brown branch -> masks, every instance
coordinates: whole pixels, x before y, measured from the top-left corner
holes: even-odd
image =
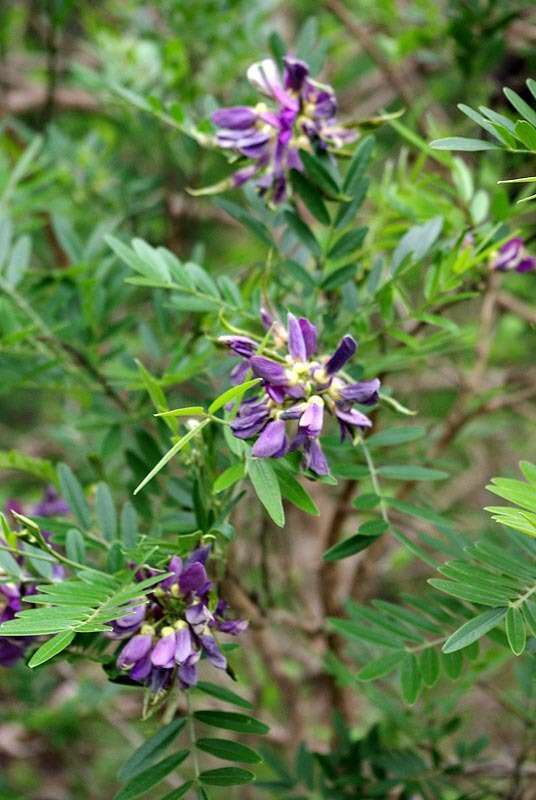
[[[536,325],[536,310],[531,306],[506,292],[502,292],[500,291],[497,296],[497,301],[498,305],[522,318],[531,325]]]
[[[0,116],[24,114],[37,111],[43,108],[47,101],[48,92],[46,87],[32,85],[6,92],[0,99]],[[54,93],[54,105],[57,110],[66,111],[98,112],[101,108],[96,98],[84,90],[68,87],[56,87]]]
[[[414,95],[410,92],[408,81],[399,65],[395,66],[386,58],[381,50],[376,44],[372,35],[366,27],[359,22],[340,0],[324,0],[324,5],[346,28],[357,40],[362,48],[377,66],[384,76],[386,81],[403,101],[409,110],[414,107]],[[418,125],[425,134],[421,123]]]

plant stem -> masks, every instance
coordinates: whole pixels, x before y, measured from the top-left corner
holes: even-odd
[[[190,695],[186,692],[188,719],[188,727],[190,740],[192,751],[192,760],[194,771],[195,780],[197,784],[199,779],[200,771],[196,748],[196,744],[195,725]]]

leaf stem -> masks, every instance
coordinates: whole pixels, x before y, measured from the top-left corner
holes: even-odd
[[[381,500],[379,501],[381,515],[385,523],[391,526],[386,503],[381,493],[381,487],[379,482],[378,475],[374,462],[364,439],[361,439],[360,444],[366,460],[369,471],[372,484],[375,492]]]

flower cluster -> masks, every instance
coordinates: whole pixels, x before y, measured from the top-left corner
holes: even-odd
[[[231,425],[234,436],[244,439],[257,438],[252,450],[253,456],[278,458],[293,450],[302,451],[304,458],[304,466],[318,475],[328,474],[329,468],[319,441],[323,427],[325,410],[335,416],[339,424],[342,440],[360,430],[371,426],[371,421],[365,414],[353,407],[354,403],[371,405],[377,402],[380,383],[378,379],[351,383],[340,371],[357,350],[356,341],[349,335],[344,336],[332,356],[317,356],[317,327],[305,318],[297,318],[289,312],[287,330],[264,311],[262,315],[263,324],[271,330],[277,348],[287,345],[288,353],[284,355],[270,351],[270,357],[258,353],[258,344],[247,336],[223,336],[219,339],[243,360],[233,372],[233,380],[241,382],[249,371],[262,380],[261,393],[242,402]],[[294,426],[293,436],[289,437],[287,430],[289,424]]]
[[[302,171],[303,165],[298,150],[312,151],[339,148],[355,138],[355,134],[339,125],[336,120],[337,104],[333,88],[310,79],[308,66],[303,61],[287,56],[284,61],[284,74],[281,80],[276,63],[268,59],[250,66],[246,75],[253,86],[273,101],[272,109],[262,102],[253,107],[241,106],[218,109],[211,117],[217,128],[217,144],[222,148],[249,159],[251,163],[237,171],[232,178],[232,184],[237,187],[252,179],[259,191],[276,205],[286,199],[288,174],[291,169]]]
[[[520,237],[513,237],[502,245],[494,256],[491,265],[494,270],[503,272],[512,271],[516,271],[519,273],[524,273],[532,271],[536,268],[536,257],[529,255],[524,244],[524,240]]]
[[[23,610],[26,597],[36,593],[36,584],[31,580],[29,572],[19,583],[0,582],[0,624],[14,619],[17,612]],[[11,667],[23,657],[27,649],[34,641],[34,637],[0,637],[0,666]],[[30,514],[42,517],[50,517],[61,516],[69,513],[69,506],[57,493],[53,487],[48,487],[45,491],[41,500],[30,509]],[[19,501],[12,499],[6,503],[5,509],[9,516],[11,510],[22,514],[26,511]],[[52,579],[57,581],[62,580],[65,576],[64,568],[58,564],[54,564],[52,574]],[[24,573],[24,558],[22,554],[15,558]],[[48,531],[43,531],[43,535],[48,539],[50,535]]]
[[[246,629],[248,623],[243,620],[226,618],[227,603],[216,596],[213,584],[209,578],[205,566],[211,548],[199,547],[184,561],[178,556],[172,556],[167,571],[173,574],[164,579],[151,594],[147,605],[138,607],[113,623],[112,639],[128,640],[118,655],[117,666],[135,682],[146,685],[155,694],[168,689],[176,680],[183,690],[197,683],[197,664],[203,656],[215,667],[225,670],[228,665],[215,637],[216,632],[237,635]],[[144,570],[138,573],[140,579],[148,576]]]

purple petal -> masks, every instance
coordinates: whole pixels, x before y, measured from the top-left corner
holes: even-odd
[[[152,646],[152,636],[149,634],[139,634],[129,640],[119,655],[118,661],[118,665],[121,669],[128,668],[140,660],[147,656]]]
[[[358,427],[367,428],[372,426],[371,420],[366,416],[360,412],[354,409],[348,410],[343,409],[337,406],[335,411],[337,418],[341,420],[346,424],[353,427]]]
[[[205,565],[210,554],[211,550],[211,545],[205,545],[197,548],[192,551],[188,557],[185,563],[185,567],[189,567],[192,563],[200,563],[203,565]]]
[[[332,375],[341,369],[348,360],[353,356],[358,346],[352,336],[346,335],[342,339],[335,352],[327,362],[325,366],[325,369],[328,375]]]
[[[317,329],[315,325],[311,323],[308,319],[301,317],[299,323],[304,341],[306,350],[306,356],[308,360],[315,354],[317,347]]]
[[[178,667],[178,675],[183,687],[187,688],[196,685],[197,681],[197,663],[200,657],[200,652],[195,652],[182,664]]]
[[[254,374],[271,384],[275,386],[285,386],[287,383],[286,369],[283,365],[263,356],[253,356],[249,362]]]
[[[202,603],[198,603],[188,607],[185,612],[185,615],[188,623],[194,627],[201,625],[203,626],[210,620],[211,616],[210,612],[206,606]]]
[[[226,669],[227,665],[227,661],[225,657],[222,653],[217,643],[213,637],[209,635],[203,635],[199,637],[204,652],[207,658],[210,662],[214,666],[220,669]]]
[[[286,436],[285,427],[285,422],[282,420],[276,420],[269,423],[259,437],[252,450],[253,457],[268,457],[273,456],[281,450],[285,445]]]
[[[176,633],[176,645],[174,657],[177,664],[181,664],[192,654],[193,650],[192,636],[188,627],[180,628]]]
[[[25,650],[24,644],[18,644],[2,637],[0,640],[0,665],[7,668],[15,665],[17,661],[23,657]],[[30,641],[30,637],[28,637],[28,645]]]
[[[307,468],[319,475],[325,475],[329,474],[329,467],[327,461],[320,445],[317,439],[311,439],[308,444],[305,456],[306,456],[305,461]]]
[[[219,622],[217,626],[218,630],[224,633],[235,636],[240,634],[247,629],[249,624],[247,620],[237,619],[235,620],[226,620]]]
[[[358,382],[343,387],[340,391],[341,396],[346,400],[350,402],[357,402],[361,404],[371,404],[376,402],[378,398],[378,393],[380,386],[380,379],[373,379],[373,380]]]
[[[285,88],[297,92],[301,90],[305,79],[309,76],[309,69],[306,63],[300,60],[290,56],[286,56],[284,60],[285,71],[284,78],[284,82]]]
[[[259,169],[259,165],[253,164],[236,171],[232,176],[232,183],[235,188],[238,188],[254,177],[257,173]]]
[[[257,113],[251,108],[243,106],[220,108],[212,114],[212,120],[214,124],[221,128],[225,128],[242,130],[254,126],[257,119]]]
[[[218,341],[224,344],[238,355],[247,358],[251,357],[256,351],[258,346],[257,343],[248,337],[242,336],[235,336],[227,335],[218,337]]]
[[[207,574],[204,565],[198,562],[197,562],[190,565],[182,574],[179,578],[179,584],[181,592],[185,595],[191,592],[197,592],[201,590],[209,583]]]
[[[173,556],[168,564],[167,571],[174,574],[164,580],[160,583],[160,587],[167,590],[172,586],[177,583],[177,580],[183,570],[183,564],[182,559],[178,556]]]
[[[299,421],[299,428],[305,432],[308,436],[314,437],[318,437],[322,429],[323,424],[324,404],[323,400],[316,396],[308,401],[307,406]]]
[[[150,689],[153,694],[157,694],[167,688],[170,682],[172,674],[173,674],[171,669],[161,668],[153,668],[151,674],[150,685]]]
[[[238,385],[244,382],[246,378],[248,372],[250,368],[248,361],[241,361],[232,369],[230,374],[230,378],[232,385]],[[231,407],[232,407],[233,403],[230,403]]]
[[[150,674],[153,668],[150,657],[146,656],[138,661],[133,667],[129,674],[131,679],[138,682],[142,682],[146,680]]]
[[[536,258],[532,257],[526,257],[519,262],[515,268],[518,273],[526,273],[532,271],[536,268]]]
[[[114,624],[120,628],[128,628],[136,626],[139,626],[145,617],[145,606],[137,606],[133,611],[122,617],[116,620]]]
[[[70,509],[66,501],[62,499],[54,488],[55,487],[47,487],[40,502],[35,505],[32,509],[32,513],[38,516],[46,517],[61,516],[69,513]]]
[[[292,313],[288,313],[287,319],[288,339],[288,347],[290,355],[295,359],[299,361],[305,361],[307,356],[306,346],[300,324],[297,319]]]
[[[152,665],[159,667],[168,667],[173,662],[176,648],[176,636],[174,631],[160,638],[153,649],[151,656]]]

